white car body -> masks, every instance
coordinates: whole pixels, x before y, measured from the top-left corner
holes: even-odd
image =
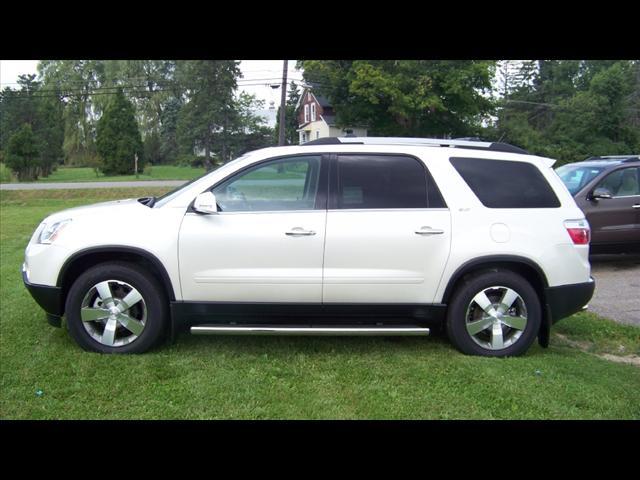
[[[589,244],[575,245],[568,233],[564,221],[576,220],[586,224],[584,215],[552,168],[553,160],[531,155],[466,147],[464,143],[452,147],[406,142],[312,145],[269,148],[255,151],[227,164],[192,183],[151,208],[133,199],[104,203],[62,211],[45,218],[26,248],[24,270],[28,284],[61,288],[61,275],[70,260],[80,253],[107,247],[131,248],[146,252],[163,266],[172,302],[205,302],[311,304],[405,304],[438,305],[446,303],[446,294],[461,267],[485,257],[517,257],[535,266],[545,276],[545,288],[590,283]],[[189,209],[199,194],[247,167],[272,158],[301,155],[353,154],[409,155],[423,162],[439,189],[447,208],[369,209],[339,209],[257,212],[220,212],[206,216]],[[486,208],[449,161],[452,156],[531,163],[541,172],[562,205],[558,208]],[[43,228],[64,220],[70,220],[51,245],[37,242]],[[297,231],[314,232],[304,236],[287,235]],[[421,229],[434,230],[439,234],[420,234]]]

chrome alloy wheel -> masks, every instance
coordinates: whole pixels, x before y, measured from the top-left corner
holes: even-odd
[[[147,306],[139,291],[127,283],[119,280],[105,280],[93,286],[84,297],[81,306],[81,318],[85,329],[92,338],[103,345],[111,347],[119,347],[129,344],[138,338],[144,330],[147,318]]]
[[[483,290],[475,295],[467,307],[465,319],[466,329],[473,341],[485,349],[496,350],[507,348],[517,342],[527,325],[527,308],[521,296],[513,289],[502,286],[493,286]]]

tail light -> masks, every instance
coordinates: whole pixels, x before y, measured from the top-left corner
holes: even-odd
[[[567,220],[563,223],[571,239],[575,245],[588,245],[590,241],[590,228],[588,222],[585,220]]]

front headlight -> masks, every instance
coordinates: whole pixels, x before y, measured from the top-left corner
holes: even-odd
[[[68,224],[72,219],[64,219],[66,220],[59,221],[50,225],[45,225],[40,234],[38,239],[38,243],[43,244],[51,244],[59,235],[62,231]]]

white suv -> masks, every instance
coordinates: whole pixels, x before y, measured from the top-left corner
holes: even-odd
[[[108,353],[144,352],[166,336],[172,338],[185,329],[194,334],[427,335],[430,327],[444,326],[452,343],[464,353],[491,356],[512,356],[524,353],[536,338],[546,347],[551,324],[584,308],[595,290],[588,259],[590,229],[585,217],[551,166],[555,162],[502,143],[398,138],[332,138],[313,141],[300,146],[268,148],[252,152],[162,197],[123,200],[67,210],[47,217],[37,229],[26,250],[22,279],[37,302],[43,307],[51,324],[60,326],[63,314],[72,337],[85,349]]]

